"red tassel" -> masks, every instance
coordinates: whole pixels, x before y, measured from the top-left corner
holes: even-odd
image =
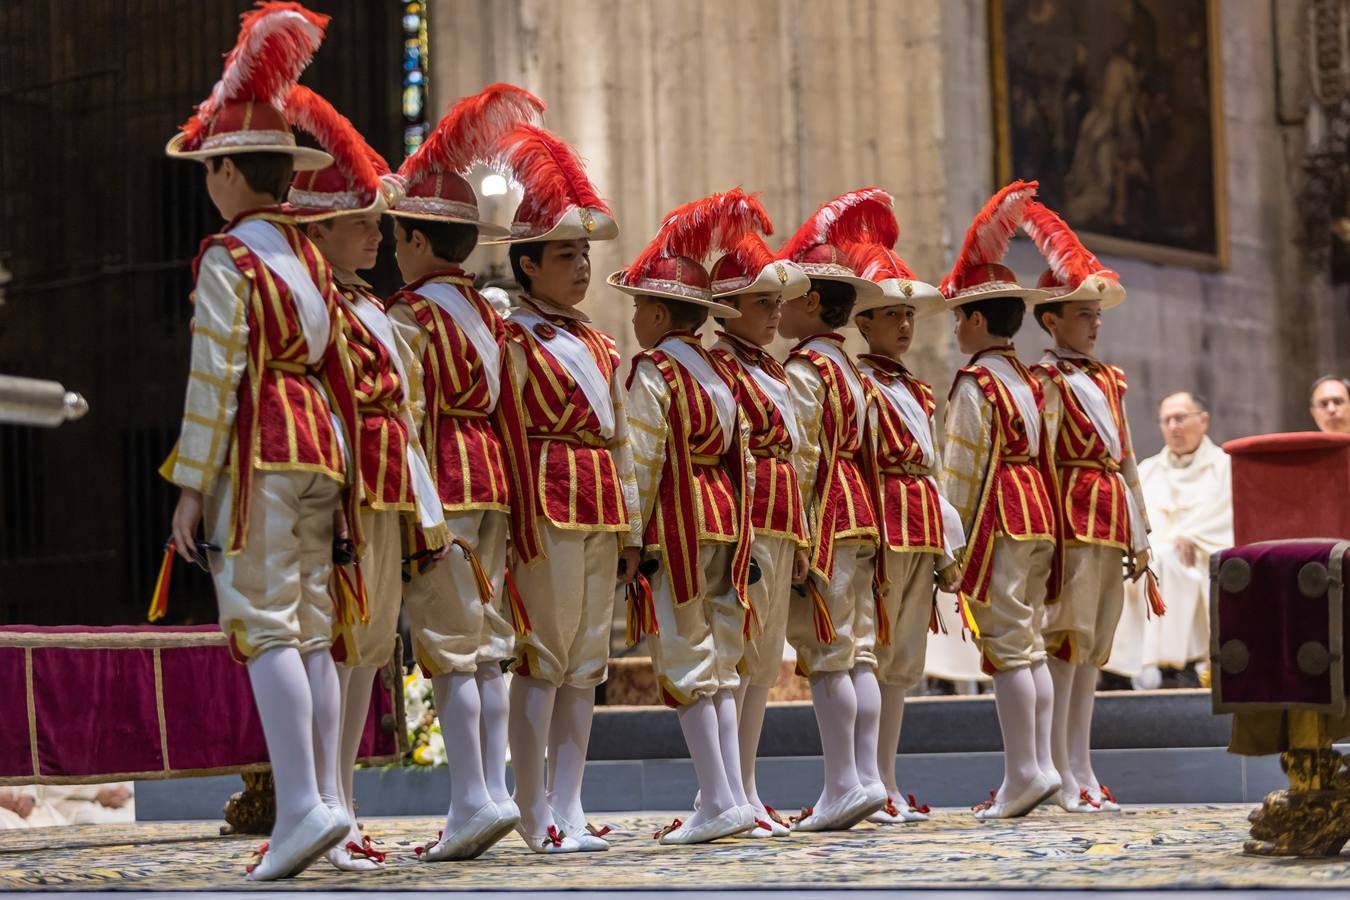
[[[1155,577],[1151,570],[1146,570],[1145,575],[1147,599],[1152,614],[1162,617],[1166,612],[1166,607]]]
[[[891,629],[883,597],[881,591],[873,589],[874,596],[876,623],[876,637],[877,645],[881,647],[891,647],[892,639]]]
[[[635,646],[644,636],[660,634],[659,624],[656,617],[652,590],[645,576],[639,574],[627,587],[627,622],[626,637],[628,646]]]
[[[338,620],[345,625],[355,624],[360,614],[361,603],[356,586],[347,572],[345,566],[334,566],[334,574],[335,584],[330,587]]]
[[[517,636],[523,637],[532,633],[532,628],[526,608],[516,586],[513,578],[509,570],[505,574],[505,585],[507,590],[509,611],[513,628]]]
[[[480,595],[481,602],[485,604],[490,603],[494,594],[490,581],[477,555],[463,538],[456,537],[452,539],[452,543],[460,549],[469,563]]]
[[[359,620],[363,625],[370,622],[369,600],[359,559],[352,564],[355,574],[355,603]]]
[[[172,539],[165,543],[161,565],[157,577],[150,605],[147,614],[147,620],[153,623],[163,618],[167,613],[171,575],[174,559],[176,555],[176,545]]]
[[[834,643],[838,636],[832,621],[827,602],[813,581],[808,580],[807,589],[813,603],[813,621],[816,640],[821,643],[828,644]]]

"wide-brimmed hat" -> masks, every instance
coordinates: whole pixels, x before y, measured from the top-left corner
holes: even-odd
[[[710,271],[713,295],[717,299],[757,293],[778,293],[783,301],[796,299],[809,292],[810,278],[794,263],[778,259],[759,234],[749,233],[729,252],[720,257]]]
[[[833,281],[853,286],[856,296],[854,312],[875,307],[876,301],[884,299],[880,288],[873,282],[857,274],[841,247],[854,243],[879,243],[891,246],[898,237],[898,228],[893,211],[893,197],[887,192],[873,186],[845,193],[821,206],[778,251],[779,258],[794,262],[813,280]]]
[[[294,2],[268,2],[243,15],[236,45],[227,56],[222,75],[208,96],[166,145],[165,153],[172,157],[197,160],[253,153],[277,153],[292,156],[296,170],[320,169],[333,161],[327,152],[298,145],[280,107],[322,41],[329,17],[308,10]]]
[[[556,135],[536,125],[522,124],[499,140],[493,165],[523,187],[524,195],[514,214],[508,236],[483,242],[492,244],[576,240],[602,241],[615,239],[620,232],[607,204],[599,197],[574,149]]]
[[[1125,300],[1125,289],[1120,283],[1119,275],[1102,264],[1099,259],[1086,248],[1068,224],[1051,209],[1032,199],[1027,205],[1021,223],[1023,229],[1036,245],[1049,266],[1041,275],[1036,286],[1047,294],[1040,303],[1100,300],[1103,311],[1119,305]]]
[[[364,139],[348,119],[340,114],[326,99],[303,85],[297,85],[287,99],[285,114],[289,123],[314,137],[332,156],[333,162],[324,168],[297,172],[293,179],[284,209],[299,221],[314,222],[349,214],[380,213],[394,200],[402,196],[403,186],[400,179],[390,173],[387,163]]]
[[[1027,205],[1035,195],[1038,183],[1018,180],[1007,185],[988,200],[973,220],[952,269],[938,286],[945,299],[945,308],[950,310],[975,301],[1000,298],[1021,299],[1030,304],[1043,299],[1046,292],[1033,288],[1023,287],[1009,268],[1002,263],[1012,236],[1021,222]]]
[[[944,311],[944,298],[936,287],[918,279],[904,260],[891,248],[881,244],[854,244],[847,248],[851,264],[860,276],[872,281],[881,289],[884,300],[862,309],[855,308],[855,313],[897,305],[907,305],[915,308],[915,318],[930,316]]]

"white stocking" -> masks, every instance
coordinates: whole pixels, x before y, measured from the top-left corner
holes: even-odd
[[[1009,800],[1019,795],[1039,774],[1036,752],[1036,719],[1037,697],[1035,679],[1029,667],[1020,667],[996,673],[993,677],[996,706],[1004,748],[1005,777],[998,793],[998,801]]]
[[[555,700],[556,690],[550,683],[516,674],[513,678],[510,688],[509,738],[516,789],[515,798],[521,812],[521,828],[528,836],[544,835],[553,821],[549,810],[545,779],[545,756]]]
[[[1056,771],[1053,755],[1051,751],[1053,724],[1055,713],[1055,692],[1053,682],[1046,663],[1042,661],[1033,664],[1030,668],[1034,680],[1036,695],[1035,715],[1036,737],[1035,743],[1037,764],[1041,771],[1050,774]]]
[[[902,799],[896,775],[898,748],[902,727],[906,691],[904,687],[896,685],[880,685],[881,705],[878,733],[877,763],[880,776],[890,798]]]
[[[751,686],[744,682],[739,693],[742,695],[739,705],[738,741],[740,750],[740,765],[745,793],[749,803],[755,806],[757,813],[762,817],[767,815],[763,802],[758,795],[755,780],[756,761],[770,689]]]
[[[322,801],[332,808],[343,809],[339,786],[339,736],[341,721],[340,693],[336,666],[327,648],[301,655],[311,694],[312,725],[317,789]]]
[[[432,678],[437,710],[452,775],[450,788],[451,798],[445,830],[448,835],[455,831],[490,800],[486,786],[481,755],[480,728],[480,705],[477,684],[473,674],[456,672]]]
[[[1051,726],[1052,755],[1055,768],[1058,772],[1062,781],[1061,792],[1068,796],[1076,798],[1079,793],[1079,787],[1072,770],[1070,746],[1073,739],[1071,713],[1074,680],[1079,667],[1057,658],[1050,658],[1047,662],[1053,686],[1053,720]]]
[[[341,736],[340,743],[340,776],[339,785],[343,802],[352,821],[348,839],[360,843],[360,832],[356,821],[354,787],[354,768],[369,712],[372,689],[377,667],[368,666],[353,668],[342,667],[338,669],[339,680],[343,691]]]
[[[1069,758],[1073,773],[1080,786],[1096,789],[1100,784],[1091,764],[1091,728],[1096,689],[1099,673],[1097,668],[1089,663],[1075,667],[1072,698],[1069,709]]]
[[[247,667],[255,701],[263,727],[275,782],[276,818],[273,836],[284,834],[296,826],[320,801],[316,778],[311,692],[303,663],[297,648],[279,647],[264,651],[250,660]]]
[[[718,715],[712,699],[704,697],[679,708],[676,713],[691,757],[701,798],[700,807],[688,820],[693,824],[698,824],[716,817],[736,805],[723,763],[722,749],[719,739]]]
[[[734,802],[738,805],[748,805],[741,766],[735,694],[730,690],[721,690],[713,698],[718,725],[718,732],[724,769]]]
[[[496,802],[510,800],[510,795],[506,783],[506,766],[508,734],[509,701],[508,688],[500,664],[496,662],[484,662],[478,666],[475,676],[480,699],[481,714],[480,725],[480,743],[486,783],[490,797]]]
[[[586,820],[581,800],[581,794],[593,716],[595,689],[565,685],[557,689],[549,735],[548,782],[548,794],[550,805],[568,822],[584,825]]]
[[[824,761],[824,787],[816,806],[823,806],[836,801],[860,783],[855,754],[855,728],[857,713],[857,702],[853,684],[848,672],[825,672],[810,678],[813,707],[820,734]]]
[[[856,699],[857,716],[855,722],[855,757],[860,783],[873,784],[881,780],[878,765],[879,728],[881,713],[881,694],[874,667],[867,665],[858,665],[850,672]]]

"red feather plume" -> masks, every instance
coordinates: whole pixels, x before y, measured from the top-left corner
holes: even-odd
[[[497,83],[472,96],[462,98],[453,105],[428,137],[399,168],[399,173],[411,183],[432,172],[464,172],[476,163],[489,160],[493,149],[501,137],[521,123],[536,123],[546,108],[544,102],[526,90],[506,83]]]
[[[939,290],[948,298],[952,297],[968,272],[981,265],[1000,262],[1006,253],[1011,238],[1022,221],[1026,206],[1035,196],[1039,182],[1017,180],[1006,186],[990,198],[972,221],[952,269],[939,286]]]
[[[1037,201],[1033,200],[1027,203],[1022,222],[1022,228],[1033,241],[1060,282],[1074,289],[1092,274],[1102,273],[1118,279],[1118,275],[1104,266],[1093,253],[1087,250],[1067,223],[1054,212]]]
[[[893,245],[899,236],[899,227],[892,210],[893,197],[881,188],[869,187],[846,193],[821,206],[778,251],[779,258],[794,260],[819,244],[841,245],[860,242]]]
[[[515,215],[517,221],[551,226],[572,207],[580,207],[610,215],[609,207],[597,194],[574,150],[556,135],[536,125],[521,124],[500,138],[496,144],[493,165],[525,187],[524,198]]]
[[[891,279],[916,280],[916,276],[901,257],[892,249],[882,244],[874,243],[855,243],[846,244],[843,248],[851,266],[859,277],[875,282]]]
[[[321,147],[333,157],[336,168],[348,177],[352,184],[365,191],[374,192],[380,189],[380,176],[388,172],[387,164],[366,142],[350,121],[342,115],[323,97],[303,85],[297,85],[287,97],[285,115],[289,123],[314,137]]]
[[[728,253],[752,277],[777,260],[776,256],[764,240],[758,233],[750,232],[743,237]]]
[[[746,234],[757,231],[772,234],[772,223],[756,196],[747,194],[738,188],[684,204],[666,215],[657,234],[629,268],[625,276],[625,283],[635,283],[655,260],[665,257],[681,256],[700,262],[715,248],[725,251],[737,245]]]
[[[185,136],[183,147],[191,150],[198,145],[209,122],[223,104],[230,101],[249,100],[267,102],[279,107],[322,42],[330,17],[313,12],[294,2],[259,2],[256,9],[241,15],[241,26],[235,47],[226,56],[223,73],[209,96],[180,128]]]

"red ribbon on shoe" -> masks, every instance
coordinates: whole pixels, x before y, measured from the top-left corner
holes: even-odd
[[[556,825],[550,825],[540,848],[551,845],[555,847],[561,847],[565,834],[557,829]]]
[[[931,811],[931,807],[926,804],[921,805],[917,804],[915,795],[911,793],[907,798],[910,810],[924,814],[929,814]]]
[[[440,842],[443,835],[443,831],[438,830],[437,838],[431,841],[424,846],[418,846],[414,848],[414,853],[419,856],[420,856],[429,851]]]
[[[657,831],[653,834],[653,838],[658,840],[677,829],[683,825],[682,819],[676,818],[668,825]]]
[[[261,862],[270,847],[269,842],[263,842],[255,851],[250,862],[246,867],[246,874],[251,874]]]
[[[371,838],[367,835],[362,835],[362,841],[360,845],[353,841],[347,841],[344,848],[352,857],[362,857],[381,864],[385,862],[387,854],[375,848]]]
[[[986,810],[992,807],[996,801],[997,792],[994,790],[990,790],[990,799],[977,804],[971,808],[974,811],[979,811]]]

